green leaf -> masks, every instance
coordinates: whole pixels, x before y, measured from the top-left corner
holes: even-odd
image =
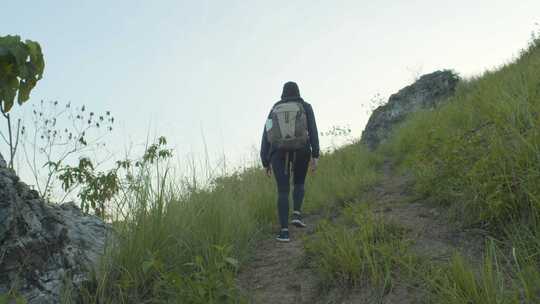
[[[30,89],[31,91],[30,85],[24,80],[20,82],[20,83],[18,95],[18,104],[21,105],[25,101],[29,99]]]
[[[0,37],[0,45],[12,45],[17,44],[21,41],[19,36],[15,36],[10,35],[6,36]]]
[[[237,259],[230,257],[226,257],[225,260],[228,264],[236,268],[240,267],[239,266],[239,261]]]
[[[8,49],[11,54],[15,59],[18,66],[24,65],[27,60],[28,54],[27,50],[25,45],[21,43],[16,44],[18,45],[8,46]]]
[[[38,76],[38,80],[42,78],[43,73],[45,65],[45,64],[42,53],[41,46],[36,42],[30,40],[26,40],[26,44],[28,47],[29,54],[31,62],[33,63],[36,69],[36,73]]]
[[[12,109],[16,95],[18,104],[21,105],[30,98],[30,93],[42,77],[45,65],[42,52],[39,43],[29,40],[22,42],[19,36],[4,36],[0,38],[0,102],[3,108],[4,112],[8,112]]]
[[[14,90],[10,88],[5,88],[1,93],[0,97],[2,101],[2,107],[4,112],[9,112],[13,106],[16,93],[16,90]]]
[[[142,263],[142,270],[145,275],[151,268],[152,268],[154,263],[153,264],[153,260],[147,260]]]

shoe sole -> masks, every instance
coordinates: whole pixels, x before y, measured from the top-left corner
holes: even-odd
[[[306,226],[307,225],[302,222],[298,220],[292,220],[291,223],[292,224],[296,226],[297,227],[301,228],[305,228]]]
[[[279,237],[275,239],[279,242],[290,242],[290,239],[289,238],[285,239],[279,238]]]

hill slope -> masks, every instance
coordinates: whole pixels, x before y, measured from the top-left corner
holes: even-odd
[[[370,151],[356,143],[323,155],[319,172],[308,178],[306,205],[312,227],[304,239],[297,239],[288,249],[266,241],[273,236],[275,221],[275,193],[273,184],[257,166],[213,179],[210,187],[201,187],[195,179],[174,181],[158,167],[159,183],[151,182],[155,174],[152,168],[137,178],[140,184],[124,196],[131,207],[125,221],[115,224],[119,237],[85,296],[89,303],[236,303],[267,296],[305,301],[314,298],[324,303],[540,303],[540,228],[538,224],[540,205],[540,45],[536,40],[516,61],[475,79],[462,81],[449,101],[438,109],[417,112],[404,121],[376,151]],[[289,262],[300,268],[284,268]]]
[[[295,249],[298,270],[291,270],[271,253],[281,251],[278,245],[263,248],[268,261],[276,260],[276,270],[265,278],[257,278],[263,273],[256,263],[246,271],[255,273],[255,284],[269,284],[254,288],[251,280],[252,293],[261,297],[259,303],[270,303],[277,296],[289,295],[281,303],[540,303],[540,200],[540,149],[540,45],[537,39],[516,61],[475,79],[465,80],[459,84],[454,95],[440,108],[417,111],[398,126],[385,142],[372,153],[385,158],[382,166],[380,158],[374,168],[380,178],[373,187],[346,202],[342,213],[336,210],[316,217],[330,218],[319,221],[315,230],[304,239],[304,250]],[[307,271],[317,274],[315,279],[299,275]],[[311,287],[316,280],[318,288]],[[285,261],[295,260],[289,256]],[[269,287],[272,293],[264,292]]]

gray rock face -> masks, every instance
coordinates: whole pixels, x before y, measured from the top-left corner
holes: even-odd
[[[32,190],[18,178],[12,170],[6,168],[5,162],[0,155],[0,294],[6,293],[10,290],[15,290],[31,303],[60,303],[60,297],[65,290],[77,291],[87,279],[89,271],[95,268],[104,250],[107,237],[111,228],[99,218],[82,214],[79,208],[72,203],[67,203],[59,206],[45,203],[34,189]]]
[[[415,83],[404,88],[391,96],[386,104],[377,108],[372,114],[361,137],[361,142],[367,145],[370,149],[374,149],[381,143],[388,138],[394,126],[405,119],[410,113],[423,109],[435,108],[445,101],[448,97],[452,96],[459,81],[457,75],[450,71],[446,70],[444,71],[439,71],[421,76]]]

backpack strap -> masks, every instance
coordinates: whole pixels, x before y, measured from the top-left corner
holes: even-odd
[[[293,159],[291,163],[293,169],[294,171],[296,159],[297,153],[297,151],[294,151],[293,154]]]
[[[285,152],[285,174],[288,175],[291,173],[291,167],[294,168],[294,163],[295,165],[297,155],[297,151],[287,151],[289,152]],[[292,160],[290,155],[292,152]]]
[[[285,152],[285,168],[284,166],[285,171],[285,175],[289,175],[290,171],[289,158],[289,152]]]

